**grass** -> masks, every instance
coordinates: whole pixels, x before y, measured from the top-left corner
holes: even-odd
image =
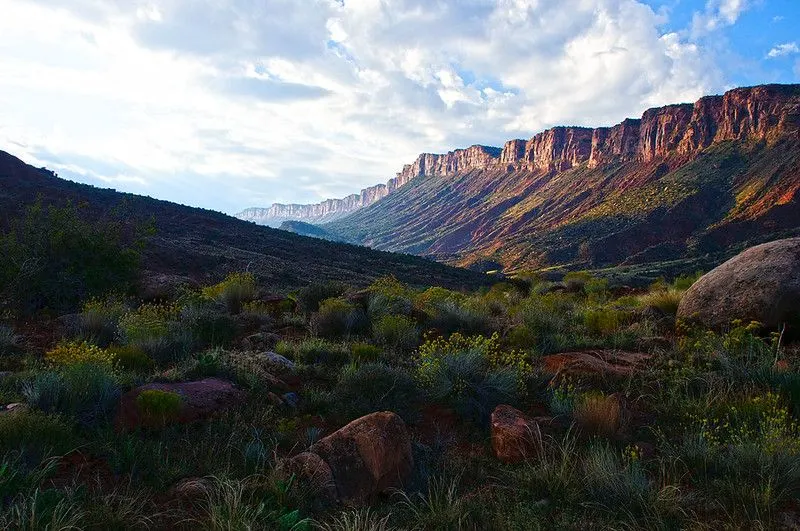
[[[113,315],[118,331],[107,346],[97,335],[70,330],[36,353],[20,342],[19,371],[0,381],[0,396],[25,401],[29,408],[0,415],[0,523],[6,527],[121,528],[197,527],[204,529],[408,529],[697,528],[776,527],[800,495],[800,351],[750,323],[735,323],[724,333],[658,324],[663,339],[646,366],[623,378],[571,376],[554,381],[543,370],[543,355],[574,350],[632,348],[655,333],[648,307],[661,309],[690,283],[653,285],[649,290],[618,297],[612,284],[581,274],[567,291],[533,277],[530,285],[519,282],[468,294],[439,289],[416,290],[390,278],[378,282],[364,295],[316,299],[334,289],[308,288],[304,309],[287,307],[281,319],[262,319],[215,300],[203,288],[157,305],[128,304]],[[282,462],[362,415],[386,409],[400,414],[410,432],[417,466],[405,489],[377,499],[369,507],[341,508],[324,503],[308,487],[282,474]],[[184,398],[168,393],[141,393],[139,406],[159,428],[124,433],[114,430],[114,417],[120,394],[146,382],[198,380],[211,377],[229,379],[246,392],[246,400],[210,418],[187,426],[173,422]],[[492,456],[489,419],[497,404],[509,404],[536,418],[542,436],[536,458],[506,466]],[[265,353],[238,348],[256,330],[280,336],[274,351],[296,362],[293,368],[269,363]],[[192,337],[183,350],[151,358],[143,344],[172,341],[184,334]],[[215,347],[200,338],[201,323],[235,323]],[[173,500],[176,484],[196,484],[189,499]],[[351,314],[362,320],[360,328],[347,329]]]

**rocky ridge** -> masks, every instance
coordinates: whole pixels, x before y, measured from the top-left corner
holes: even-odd
[[[800,85],[764,85],[730,90],[723,95],[703,97],[695,103],[670,105],[645,111],[640,119],[627,119],[612,127],[595,128],[558,126],[539,133],[528,140],[518,139],[510,140],[501,148],[476,145],[442,154],[423,153],[387,183],[364,189],[361,193],[312,205],[287,205],[275,204],[268,208],[249,208],[236,216],[242,219],[277,226],[284,221],[295,220],[317,223],[334,221],[378,201],[420,176],[440,177],[490,168],[506,171],[562,172],[586,163],[589,168],[620,162],[639,161],[644,163],[669,156],[677,156],[687,161],[709,146],[727,141],[770,141],[787,134],[800,136]]]

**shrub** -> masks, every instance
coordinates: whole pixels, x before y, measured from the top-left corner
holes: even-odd
[[[196,303],[183,306],[180,313],[180,326],[188,330],[199,343],[198,347],[215,346],[228,346],[236,334],[236,324],[232,317],[224,313],[216,304],[201,301]]]
[[[299,308],[303,313],[310,314],[319,310],[319,306],[322,301],[342,296],[347,290],[347,286],[341,283],[331,281],[323,283],[313,283],[299,291],[297,295],[297,303]]]
[[[468,334],[478,334],[487,333],[490,328],[487,316],[474,308],[458,302],[454,300],[448,300],[435,305],[429,324],[433,328],[445,334],[457,332],[462,332]]]
[[[597,435],[605,437],[611,437],[619,430],[621,423],[621,408],[618,398],[612,395],[608,396],[596,393],[586,393],[577,403],[574,410],[574,417],[581,428],[591,435]]]
[[[23,385],[23,394],[30,405],[47,413],[57,413],[74,417],[80,423],[87,426],[95,425],[107,419],[116,406],[120,394],[120,390],[111,368],[106,364],[81,363],[62,366],[55,371],[48,371],[37,374],[34,378]]]
[[[45,359],[52,364],[57,365],[67,365],[87,363],[105,365],[110,367],[114,365],[115,361],[114,355],[110,352],[85,342],[69,341],[59,343],[56,347],[49,351],[45,355]]]
[[[203,289],[202,293],[206,297],[224,303],[231,314],[237,314],[241,312],[243,303],[251,301],[255,298],[257,287],[255,277],[252,273],[246,272],[244,273],[231,273],[221,282],[215,285]]]
[[[11,355],[17,353],[20,342],[20,338],[11,326],[0,325],[0,356]]]
[[[693,274],[689,275],[682,275],[677,277],[673,282],[673,287],[675,290],[682,291],[688,290],[703,274],[703,271],[698,271]]]
[[[410,350],[416,347],[419,342],[419,332],[414,319],[401,315],[385,315],[373,324],[373,336],[377,342],[390,348],[396,351]]]
[[[83,207],[68,203],[63,207],[47,206],[38,203],[28,208],[23,218],[12,220],[7,230],[0,234],[0,256],[4,257],[0,265],[0,304],[27,315],[43,308],[60,311],[74,310],[80,301],[115,290],[126,291],[134,285],[139,267],[141,252],[147,237],[153,233],[152,226],[130,221],[122,216],[85,215],[82,211]]]
[[[450,340],[429,340],[420,347],[417,358],[417,378],[433,399],[450,405],[466,418],[480,422],[484,422],[492,410],[500,403],[514,400],[519,390],[519,375],[515,368],[494,365],[488,352],[496,340],[481,337],[467,338],[455,333]]]
[[[89,340],[102,346],[107,346],[114,340],[118,333],[118,321],[128,310],[120,298],[111,296],[103,299],[95,298],[84,304],[83,309],[79,316],[77,333],[81,338]]]
[[[170,324],[178,319],[180,308],[175,305],[145,304],[134,311],[128,312],[120,318],[119,326],[124,339],[129,343],[138,343],[166,336],[170,330]]]
[[[447,302],[452,302],[458,304],[463,302],[467,299],[463,294],[439,287],[431,287],[417,296],[414,301],[415,307],[427,313],[431,314],[435,313],[436,307],[440,304]]]
[[[683,295],[683,291],[672,288],[670,289],[661,289],[649,292],[639,297],[641,306],[645,307],[656,308],[665,314],[673,316],[677,314],[679,304]]]
[[[578,292],[583,290],[587,283],[591,281],[593,277],[587,272],[580,271],[576,272],[569,272],[564,276],[563,281],[568,291],[573,292]]]
[[[414,420],[420,394],[419,389],[413,377],[404,370],[379,363],[366,363],[358,366],[348,366],[342,372],[333,392],[334,401],[348,421],[376,411],[393,411],[409,422]]]
[[[183,401],[181,396],[176,393],[154,389],[142,391],[136,398],[136,407],[147,423],[162,425],[178,417]]]
[[[616,332],[629,321],[629,316],[628,312],[607,307],[601,307],[597,308],[586,308],[583,312],[583,325],[590,334],[602,336],[607,336]]]
[[[317,338],[310,338],[298,343],[291,343],[283,341],[279,342],[276,348],[276,352],[294,360],[306,364],[314,364],[318,363],[334,365],[340,365],[349,362],[350,350],[346,344],[336,343]]]
[[[323,337],[333,338],[342,337],[364,332],[367,325],[367,320],[364,311],[343,299],[337,298],[323,301],[320,305],[319,311],[312,316],[310,326],[313,333]]]
[[[366,343],[355,343],[351,345],[351,357],[354,362],[361,363],[368,363],[377,361],[382,353],[381,349],[373,345]]]
[[[78,443],[70,428],[63,420],[56,416],[32,410],[33,411],[17,411],[0,415],[0,447],[6,451],[13,449],[39,459],[48,454],[59,454],[74,449]],[[2,482],[2,468],[0,464],[0,482]]]
[[[406,298],[395,296],[387,295],[380,293],[371,293],[367,303],[367,313],[370,319],[374,321],[388,315],[398,314],[403,315],[410,315],[413,310],[413,304],[411,300]]]
[[[124,370],[133,372],[144,373],[154,368],[155,364],[153,359],[148,356],[141,348],[135,345],[126,345],[124,346],[114,346],[107,348],[107,353],[116,360],[117,367]]]

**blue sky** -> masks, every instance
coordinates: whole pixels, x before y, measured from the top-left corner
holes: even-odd
[[[312,202],[345,195],[390,178],[420,152],[440,152],[477,143],[499,145],[510,138],[525,138],[552,125],[611,125],[653,106],[689,101],[743,84],[800,83],[800,0],[421,0],[3,0],[0,31],[0,148],[74,180],[233,213],[249,206],[267,206],[273,202]]]

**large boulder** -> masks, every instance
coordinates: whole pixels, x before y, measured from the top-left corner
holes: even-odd
[[[540,451],[542,443],[542,433],[537,421],[509,405],[498,405],[491,415],[491,444],[496,457],[504,463],[516,463],[537,455]]]
[[[758,321],[770,330],[778,330],[785,324],[798,326],[800,317],[800,237],[775,241],[750,248],[701,277],[684,295],[678,308],[678,318],[695,322],[712,329],[724,329],[737,319],[747,322]]]
[[[215,378],[209,378],[200,381],[173,383],[152,383],[135,388],[121,397],[115,423],[118,429],[123,430],[135,429],[141,427],[159,427],[167,421],[171,423],[189,423],[205,419],[218,412],[238,404],[243,400],[245,393],[230,382]],[[178,394],[181,398],[179,410],[168,418],[154,418],[141,411],[137,399],[141,393],[148,390],[156,390]]]
[[[355,420],[339,430],[317,442],[309,449],[310,453],[316,454],[330,469],[338,500],[346,505],[362,505],[372,500],[375,496],[392,488],[399,488],[409,479],[413,468],[413,459],[409,434],[403,421],[399,416],[391,412],[376,412]],[[303,464],[308,465],[315,463],[306,457]],[[318,464],[313,469],[317,470],[322,466]],[[323,466],[322,477],[326,473]]]

